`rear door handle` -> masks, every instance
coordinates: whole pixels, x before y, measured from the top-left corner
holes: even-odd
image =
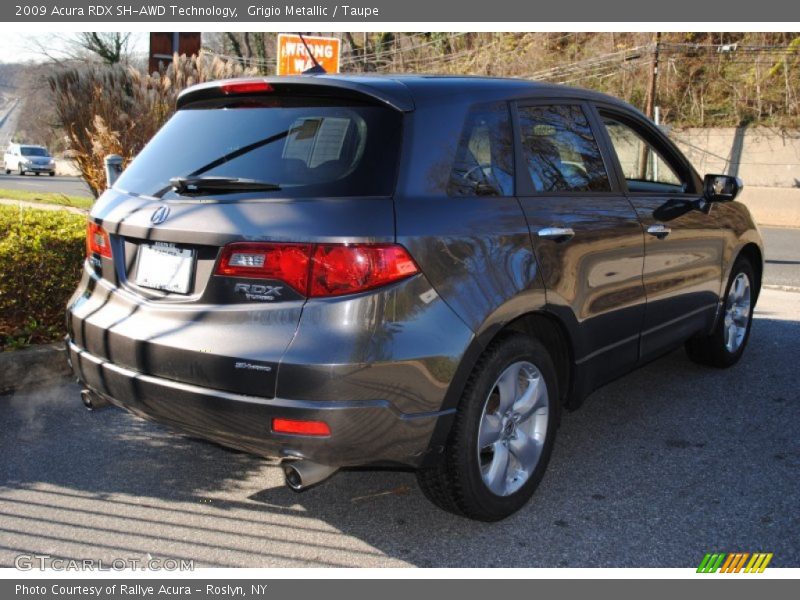
[[[663,239],[671,233],[671,228],[666,226],[662,224],[655,224],[648,227],[647,233],[656,237],[659,239]]]
[[[552,227],[543,228],[538,231],[538,236],[541,238],[552,239],[558,242],[566,241],[574,237],[575,233],[572,228]]]

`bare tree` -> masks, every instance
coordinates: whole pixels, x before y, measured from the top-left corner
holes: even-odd
[[[105,64],[112,65],[127,62],[129,51],[129,43],[131,34],[128,32],[82,32],[77,34],[75,43],[81,48],[89,52],[98,56]]]

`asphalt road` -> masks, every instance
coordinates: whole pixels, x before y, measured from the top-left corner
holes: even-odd
[[[16,98],[9,97],[0,109],[0,151],[4,151],[10,141],[12,136],[16,129],[18,119],[20,110],[20,106]]]
[[[698,367],[678,351],[594,393],[580,411],[565,414],[549,471],[533,500],[518,514],[498,524],[476,523],[438,511],[422,497],[410,472],[349,470],[300,495],[285,489],[279,469],[273,463],[174,434],[113,408],[91,414],[80,408],[77,384],[65,384],[0,398],[0,566],[12,566],[15,554],[37,552],[68,558],[139,558],[146,556],[195,559],[198,566],[582,566],[589,567],[696,566],[707,551],[774,551],[773,566],[800,566],[800,372],[796,367],[800,335],[800,294],[766,289],[758,306],[750,347],[740,365],[725,371]]]
[[[30,174],[22,176],[15,173],[6,175],[4,170],[0,170],[0,189],[7,189],[46,193],[56,193],[77,196],[92,197],[88,187],[82,179],[78,177],[58,176],[52,177],[45,175],[38,176]]]
[[[88,188],[81,178],[75,177],[50,177],[46,175],[37,176],[33,175],[20,176],[15,174],[6,175],[4,167],[0,172],[0,189],[7,189],[24,190],[38,192],[51,192],[79,196],[91,196]],[[6,105],[0,108],[0,164],[2,164],[3,154],[16,130],[21,106],[12,98]]]
[[[800,288],[800,229],[791,229],[769,228],[762,227],[761,231],[765,244],[765,274],[764,279],[767,284]]]

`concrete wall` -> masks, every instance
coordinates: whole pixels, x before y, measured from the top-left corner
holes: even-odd
[[[743,179],[745,185],[755,187],[775,187],[800,188],[800,130],[782,131],[764,128],[710,128],[700,129],[671,130],[670,136],[687,156],[701,174],[710,173],[722,173],[736,175]]]
[[[72,160],[66,159],[56,159],[56,169],[57,175],[68,176],[80,176],[80,171]]]
[[[781,131],[765,128],[709,128],[699,129],[671,130],[670,136],[692,162],[700,174],[719,173],[739,176],[744,181],[745,189],[739,199],[749,207],[755,219],[761,226],[800,227],[800,130]]]

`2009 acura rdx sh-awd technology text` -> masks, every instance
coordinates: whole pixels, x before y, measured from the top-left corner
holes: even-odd
[[[91,210],[84,276],[68,307],[68,350],[74,372],[85,384],[86,405],[111,403],[189,433],[256,454],[283,458],[288,485],[297,490],[320,481],[344,465],[402,465],[414,467],[425,495],[446,510],[483,520],[499,520],[523,506],[540,481],[551,454],[561,409],[576,407],[593,389],[684,343],[692,360],[722,368],[737,363],[746,345],[762,273],[763,244],[746,206],[733,201],[742,186],[736,178],[711,174],[703,180],[662,132],[632,107],[598,93],[519,80],[409,76],[387,77],[305,76],[222,81],[192,87],[180,94],[177,112]]]

